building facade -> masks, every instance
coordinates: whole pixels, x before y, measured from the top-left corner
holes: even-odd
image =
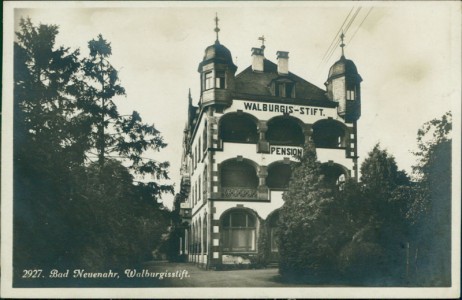
[[[184,193],[184,201],[181,205],[180,213],[183,219],[184,233],[180,238],[179,253],[186,256],[188,260],[206,268],[219,268],[228,266],[251,264],[263,250],[268,252],[272,260],[277,261],[278,251],[274,232],[277,225],[278,212],[283,204],[282,194],[287,187],[291,172],[290,163],[302,154],[304,143],[310,139],[314,142],[323,173],[330,183],[340,185],[346,178],[357,178],[357,121],[360,117],[361,101],[360,84],[362,80],[353,62],[345,58],[342,45],[342,56],[330,69],[324,90],[289,72],[289,52],[277,51],[275,64],[265,57],[265,46],[251,48],[251,65],[237,75],[230,51],[218,39],[218,28],[216,28],[217,36],[215,43],[207,47],[203,58],[198,67],[201,85],[198,106],[194,105],[190,93],[188,104],[188,121],[184,131],[181,188]],[[267,240],[263,249],[259,240],[263,234]]]

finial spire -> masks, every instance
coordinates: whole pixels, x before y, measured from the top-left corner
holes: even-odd
[[[341,42],[340,46],[342,50],[342,57],[344,57],[344,46],[345,48],[344,39],[345,36],[342,30],[342,34],[340,36]]]
[[[220,28],[218,26],[219,19],[217,15],[217,14],[216,12],[215,22],[216,26],[214,30],[216,33],[216,42],[219,42],[219,34]]]
[[[189,87],[188,98],[189,104],[191,107],[192,103],[191,90]]]
[[[265,38],[263,34],[262,36],[257,39],[262,41],[262,44],[261,49],[265,49],[265,45],[264,44],[266,39]]]

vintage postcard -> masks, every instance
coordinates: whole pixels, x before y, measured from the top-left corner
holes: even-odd
[[[1,297],[15,298],[460,298],[460,229],[461,3],[456,1],[329,1],[325,2],[305,1],[170,1],[4,1],[3,10],[1,213]]]

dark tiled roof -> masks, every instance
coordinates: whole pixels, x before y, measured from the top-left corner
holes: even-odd
[[[361,78],[353,61],[345,58],[346,57],[342,55],[340,59],[336,62],[332,66],[329,71],[328,79],[345,75],[349,75],[358,76],[360,80]]]
[[[213,45],[208,46],[205,51],[203,59],[198,68],[199,72],[201,71],[201,67],[211,62],[217,63],[221,63],[226,64],[235,69],[237,68],[234,64],[232,58],[231,53],[228,48],[216,41]]]
[[[329,106],[333,106],[337,105],[328,99],[325,91],[294,74],[290,72],[288,75],[282,76],[278,74],[276,64],[264,58],[264,72],[254,72],[250,66],[236,76],[235,87],[235,97],[246,97],[246,99],[263,100],[267,101],[272,100],[280,102],[284,102],[284,99],[288,102],[303,104],[312,104]],[[295,93],[296,99],[292,99],[273,96],[271,92],[271,82],[278,78],[286,78],[295,82]]]

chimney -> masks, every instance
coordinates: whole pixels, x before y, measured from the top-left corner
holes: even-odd
[[[263,72],[264,70],[264,49],[260,48],[252,48],[252,70],[254,71]]]
[[[288,65],[289,61],[288,62],[289,57],[289,55],[288,57],[289,52],[283,51],[277,51],[278,69],[278,73],[281,74],[285,74],[285,75],[289,73],[288,69]]]

